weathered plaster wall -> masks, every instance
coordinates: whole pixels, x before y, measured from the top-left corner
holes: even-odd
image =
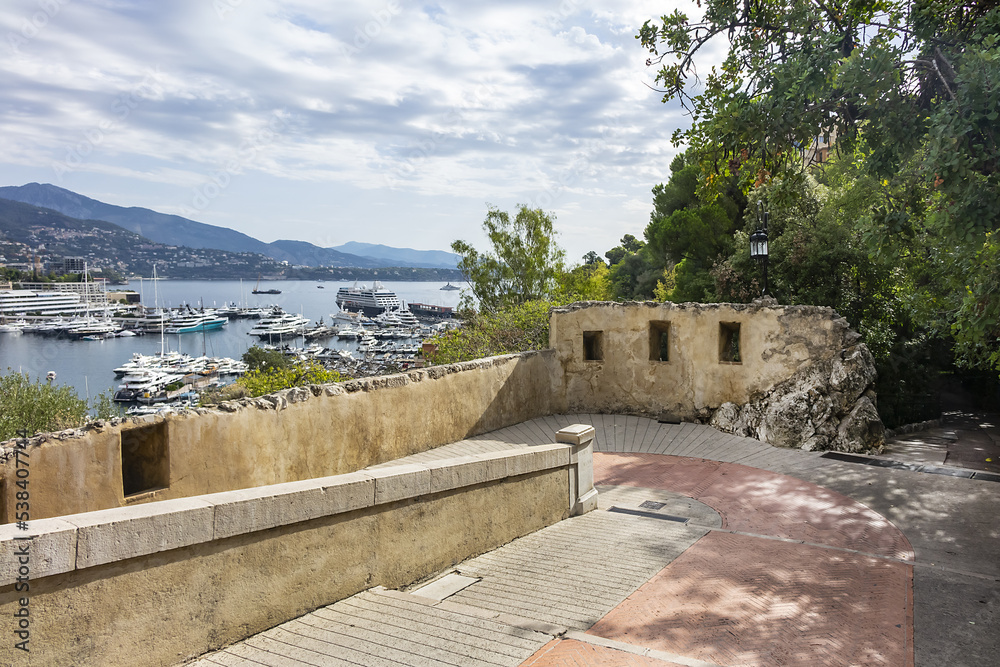
[[[629,413],[711,423],[722,430],[749,435],[778,446],[859,450],[879,446],[884,429],[874,408],[874,367],[870,354],[846,321],[829,308],[779,305],[768,299],[749,304],[597,303],[579,303],[552,310],[549,343],[554,347],[563,370],[568,407],[571,412]],[[724,343],[738,325],[739,361],[728,361]],[[658,333],[667,331],[668,360],[659,360]]]
[[[403,466],[254,490],[218,494],[39,521],[31,545],[29,654],[17,650],[12,632],[0,646],[0,665],[98,665],[132,667],[171,665],[226,645],[373,586],[400,587],[569,516],[570,446],[553,445],[437,462],[430,466]],[[15,591],[16,564],[0,563],[0,616],[13,620],[25,593]],[[10,526],[0,528],[0,544],[12,555],[19,533]]]
[[[31,473],[31,519],[39,519],[153,501],[307,479],[349,472],[564,409],[559,373],[553,351],[499,357],[326,386],[288,390],[268,397],[236,401],[212,410],[200,409],[167,416],[108,423],[78,431],[32,438],[26,451]],[[125,467],[149,476],[133,484],[133,488],[158,489],[126,498],[122,461],[143,455],[142,447],[166,439],[162,475],[151,465]],[[13,521],[12,491],[16,472],[12,457],[3,463],[4,495],[3,522]]]

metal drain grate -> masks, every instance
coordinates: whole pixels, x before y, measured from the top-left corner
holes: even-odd
[[[650,512],[613,506],[608,509],[608,512],[625,514],[635,516],[665,520],[682,523],[686,524],[689,520],[688,518],[654,512]]]
[[[649,500],[642,502],[638,507],[649,510],[660,510],[667,504],[665,503]]]
[[[1000,475],[982,471],[976,471],[962,468],[946,467],[913,463],[907,463],[838,452],[827,452],[822,454],[821,458],[886,468],[907,470],[929,474],[943,475],[985,481],[1000,482]]]

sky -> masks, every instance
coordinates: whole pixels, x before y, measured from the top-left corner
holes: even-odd
[[[674,129],[690,124],[677,103],[663,104],[635,34],[643,22],[674,10],[697,11],[692,0],[599,0],[456,2],[318,0],[4,0],[0,16],[0,186],[47,182],[111,204],[144,207],[242,231],[265,242],[291,238],[327,247],[353,241],[446,251],[457,238],[485,248],[482,224],[490,205],[512,212],[522,203],[554,214],[558,242],[573,263],[592,249],[602,255],[626,233],[641,237],[652,208],[652,186],[669,179],[669,164],[679,149],[670,142]]]

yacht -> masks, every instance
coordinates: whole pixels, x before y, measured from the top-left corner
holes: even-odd
[[[387,310],[401,309],[403,304],[395,293],[385,288],[380,282],[376,281],[371,288],[361,284],[360,288],[356,283],[353,287],[341,287],[338,291],[336,298],[336,303],[342,310],[360,312],[369,317],[374,317]]]
[[[309,324],[310,320],[299,315],[285,313],[281,308],[276,307],[267,315],[261,319],[248,333],[264,339],[296,337],[302,334]]]
[[[170,383],[181,380],[183,376],[156,369],[138,369],[126,374],[122,379],[122,383],[114,395],[113,400],[117,402],[133,402],[142,397],[147,397],[157,393]]]
[[[228,318],[218,316],[211,310],[204,311],[189,311],[171,319],[163,331],[168,334],[178,334],[208,331],[219,329],[228,324]]]
[[[19,333],[29,326],[28,322],[22,318],[15,321],[7,323],[0,323],[0,333]]]
[[[420,324],[416,317],[404,305],[402,307],[390,310],[386,310],[375,318],[376,322],[381,326],[386,327],[403,327],[408,328],[419,327]]]

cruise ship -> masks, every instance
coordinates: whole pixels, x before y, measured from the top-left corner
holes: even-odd
[[[356,312],[362,312],[365,316],[374,317],[388,310],[402,309],[403,304],[395,293],[385,288],[380,282],[376,281],[370,289],[361,284],[360,288],[356,283],[353,287],[341,287],[338,291],[336,298],[337,305],[344,310]]]

